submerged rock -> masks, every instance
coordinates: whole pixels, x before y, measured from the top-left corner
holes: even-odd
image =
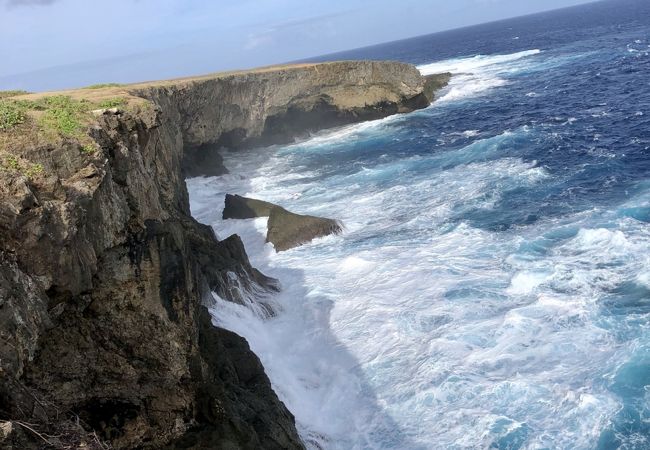
[[[287,250],[309,242],[316,238],[339,233],[343,230],[340,222],[332,219],[306,215],[301,215],[290,212],[283,208],[277,206],[271,209],[267,227],[267,242],[271,242],[277,252]]]
[[[272,203],[236,195],[227,194],[225,198],[225,206],[223,212],[223,219],[245,219],[261,217],[268,217],[272,208],[276,206]]]

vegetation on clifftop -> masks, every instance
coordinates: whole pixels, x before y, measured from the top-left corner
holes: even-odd
[[[123,85],[119,83],[98,83],[100,84],[95,84],[84,87],[83,89],[99,89],[111,87],[118,87]]]
[[[0,130],[9,131],[35,118],[40,129],[59,133],[64,136],[69,137],[76,135],[80,132],[86,115],[92,108],[98,106],[86,100],[75,100],[68,96],[58,95],[45,97],[37,100],[19,100],[8,98],[0,99]]]
[[[126,99],[118,97],[114,98],[112,98],[104,100],[98,103],[99,108],[107,108],[105,109],[111,108],[122,107],[126,106]]]
[[[26,107],[18,102],[0,100],[0,131],[4,131],[9,130],[25,122],[27,118],[27,114]]]
[[[63,136],[68,137],[78,136],[81,132],[83,123],[86,115],[95,105],[86,100],[74,100],[68,96],[57,95],[59,96],[45,97],[40,101],[34,102],[33,107],[37,110],[44,110],[39,122],[42,128],[59,133]]]
[[[3,91],[0,91],[0,99],[22,95],[29,94],[29,92],[28,91],[20,90],[7,90]]]
[[[0,97],[0,149],[13,153],[10,149],[24,147],[24,143],[42,144],[53,143],[63,139],[72,139],[80,143],[81,153],[90,154],[95,152],[96,146],[87,133],[88,126],[94,121],[92,111],[100,109],[123,108],[128,107],[128,100],[123,97],[116,97],[92,100],[65,95],[52,95],[33,99],[15,98],[8,96]]]
[[[83,131],[83,127],[89,122],[91,110],[127,107],[127,99],[120,97],[114,97],[95,102],[85,99],[78,99],[65,95],[52,95],[33,100],[16,99],[7,97],[0,97],[0,131],[7,131],[25,123],[34,117],[41,130],[57,132],[66,137],[74,137]]]

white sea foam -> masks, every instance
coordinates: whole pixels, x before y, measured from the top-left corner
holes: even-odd
[[[512,279],[511,285],[508,289],[508,293],[515,295],[529,294],[531,293],[549,278],[549,274],[542,272],[529,272],[526,271],[517,273]]]
[[[279,149],[280,157],[241,152],[226,155],[227,166],[238,165],[242,176],[188,180],[194,215],[214,227],[222,237],[234,232],[241,234],[255,267],[281,280],[284,290],[275,300],[283,309],[276,318],[266,319],[247,308],[217,299],[212,312],[216,323],[245,336],[263,362],[277,392],[297,418],[300,432],[310,448],[340,449],[361,448],[404,449],[453,448],[487,448],[500,438],[525,433],[531,448],[589,448],[620,404],[595,378],[610,375],[626,356],[611,335],[594,320],[600,298],[634,274],[639,285],[648,284],[647,260],[638,257],[650,251],[650,231],[643,234],[640,222],[630,219],[615,229],[587,226],[587,214],[566,220],[577,225],[576,231],[558,240],[547,254],[533,257],[520,247],[565,224],[546,222],[522,232],[492,233],[461,223],[450,227],[447,220],[465,208],[493,208],[504,191],[546,181],[550,176],[534,162],[498,157],[499,144],[527,130],[520,130],[477,142],[448,154],[399,162],[403,170],[432,162],[437,157],[459,162],[422,178],[406,177],[407,185],[392,175],[390,186],[374,187],[373,182],[391,173],[389,164],[343,176],[333,175],[315,185],[299,162],[305,146]],[[219,219],[224,193],[234,191],[281,203],[296,211],[340,218],[348,225],[347,234],[278,254],[264,241],[265,219],[237,221]],[[286,192],[301,192],[301,197],[293,198]],[[323,134],[317,145],[329,139]],[[481,160],[487,154],[497,159]]]
[[[478,136],[480,133],[478,130],[467,130],[462,133],[463,136],[467,138],[474,137]]]
[[[450,72],[454,75],[446,91],[438,101],[453,101],[473,97],[491,89],[505,85],[508,81],[500,75],[516,70],[520,60],[537,55],[542,52],[536,49],[507,55],[481,55],[465,58],[459,58],[418,66],[419,71],[425,75],[437,73]]]
[[[623,214],[590,211],[497,233],[475,227],[461,219],[467,211],[493,213],[508,192],[554,181],[544,166],[502,153],[534,131],[524,127],[470,143],[463,148],[408,157],[395,161],[384,157],[337,172],[311,168],[307,161],[310,154],[329,155],[333,161],[356,140],[388,133],[404,119],[398,117],[329,131],[293,145],[258,151],[226,153],[225,163],[236,175],[188,180],[193,215],[224,237],[236,232],[242,236],[253,265],[281,281],[284,290],[273,299],[282,311],[270,320],[252,309],[216,298],[212,311],[215,323],[245,336],[261,359],[277,393],[295,415],[302,438],[313,449],[375,449],[494,448],[499,440],[524,436],[525,448],[591,448],[612,417],[621,409],[621,401],[604,386],[603,380],[612,379],[632,350],[622,344],[602,308],[611,293],[630,282],[640,286],[650,286],[650,232],[646,223]],[[221,220],[224,193],[239,193],[280,203],[294,211],[342,219],[347,232],[278,254],[265,241],[266,219]],[[511,55],[469,58],[430,65],[423,72],[461,70],[446,93],[446,100],[476,95],[491,83],[505,82],[503,74],[531,64],[539,50]],[[447,133],[452,139],[477,138],[480,132],[463,128]],[[647,206],[646,192],[623,208]]]
[[[640,272],[636,279],[639,284],[644,286],[649,289],[650,289],[650,271]],[[650,263],[650,261],[647,262]]]
[[[525,51],[511,54],[501,55],[479,55],[471,57],[461,58],[457,58],[418,66],[418,68],[423,75],[451,72],[453,74],[474,73],[482,69],[493,67],[498,65],[503,67],[503,63],[508,63],[541,53],[538,48],[533,50]]]

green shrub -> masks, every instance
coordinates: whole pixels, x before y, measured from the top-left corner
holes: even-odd
[[[44,167],[40,164],[29,164],[24,170],[24,175],[31,179],[31,178],[35,178],[40,175],[44,172]]]
[[[69,137],[77,135],[81,132],[83,127],[82,120],[84,116],[93,106],[90,102],[83,100],[78,101],[66,96],[56,96],[46,97],[38,102],[36,106],[44,108],[44,113],[41,119],[41,124],[44,128],[59,132],[61,134]]]
[[[95,153],[97,149],[96,145],[92,144],[86,144],[81,146],[81,153],[86,154],[93,154]]]
[[[65,95],[55,95],[33,100],[0,99],[0,131],[8,131],[25,122],[29,117],[29,112],[36,112],[39,128],[43,131],[52,133],[53,132],[65,137],[83,138],[85,126],[90,123],[93,117],[89,114],[92,109],[103,108],[127,107],[127,99],[118,97],[106,99],[97,103],[91,102],[85,99],[77,100]]]
[[[102,101],[98,104],[100,108],[104,108],[109,109],[107,108],[124,107],[126,104],[126,100],[123,98],[110,98],[112,99],[107,99]]]
[[[20,124],[24,123],[27,118],[26,108],[22,105],[20,103],[8,100],[0,100],[0,131],[4,131],[9,130]]]
[[[123,85],[119,83],[100,83],[98,84],[94,84],[86,87],[83,89],[98,89],[112,87],[118,87]]]
[[[17,158],[14,156],[10,155],[6,157],[5,162],[6,167],[13,170],[17,171],[20,169],[20,165]]]
[[[44,172],[44,168],[41,164],[37,164],[26,162],[19,160],[16,156],[12,155],[6,155],[3,162],[0,166],[4,168],[24,175],[31,179],[36,178]]]
[[[20,95],[29,94],[29,92],[28,91],[20,90],[7,90],[5,91],[0,91],[0,99],[16,96]]]

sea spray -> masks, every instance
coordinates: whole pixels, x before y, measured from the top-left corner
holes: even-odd
[[[627,48],[645,33],[630,13],[614,35],[600,25],[601,16],[595,17],[588,33],[576,37],[556,19],[548,23],[524,19],[515,41],[507,27],[494,25],[489,31],[494,48],[477,52],[470,46],[489,32],[478,28],[455,41],[448,35],[431,36],[414,59],[424,72],[451,70],[457,74],[439,101],[424,111],[324,132],[290,145],[225,153],[225,163],[233,175],[188,180],[194,215],[222,236],[241,234],[254,265],[282,282],[283,290],[275,299],[280,313],[268,320],[246,308],[216,299],[213,314],[215,322],[245,336],[262,360],[276,390],[295,416],[308,447],[329,449],[536,448],[647,448],[647,396],[650,301],[649,276],[650,232],[647,227],[650,202],[647,114],[637,114],[650,108],[650,95],[642,74],[649,70],[648,60],[634,56]],[[224,193],[236,193],[275,202],[296,212],[342,219],[347,231],[277,255],[264,240],[266,220],[221,220]],[[435,61],[437,47],[456,52],[450,60]]]

